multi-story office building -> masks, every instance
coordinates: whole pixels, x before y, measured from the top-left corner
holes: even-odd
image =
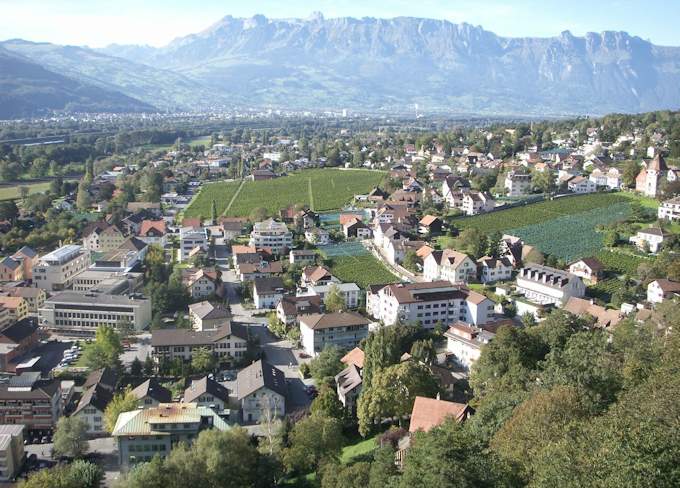
[[[81,246],[77,245],[65,245],[41,257],[33,269],[33,279],[36,286],[49,292],[61,291],[69,288],[77,275],[88,267],[90,263],[90,255],[88,250]]]
[[[65,291],[50,297],[39,311],[39,324],[43,327],[63,333],[78,335],[90,335],[95,333],[98,326],[104,324],[116,327],[125,322],[129,323],[135,330],[142,330],[151,322],[151,301],[140,295],[118,295],[96,292],[84,292]]]
[[[249,245],[258,248],[265,248],[270,249],[273,254],[281,255],[285,253],[287,249],[292,248],[292,234],[284,223],[278,222],[272,219],[269,219],[255,224],[251,233]]]

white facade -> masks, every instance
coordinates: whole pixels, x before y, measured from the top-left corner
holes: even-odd
[[[361,340],[368,336],[368,321],[359,316],[357,321],[353,316],[348,324],[341,318],[335,323],[333,323],[333,316],[342,315],[359,315],[342,313],[340,314],[326,314],[330,319],[325,323],[321,325],[316,325],[319,314],[309,315],[304,315],[300,317],[300,325],[301,341],[303,348],[307,354],[313,357],[317,355],[327,347],[334,346],[342,350],[349,350],[357,346]]]
[[[647,301],[653,304],[661,303],[669,297],[680,295],[680,283],[664,279],[656,280],[650,283],[647,288]]]
[[[530,300],[542,305],[553,304],[560,306],[567,302],[570,297],[575,297],[579,298],[585,296],[585,286],[582,280],[578,277],[570,273],[550,267],[537,265],[531,265],[521,269],[516,279],[516,290]]]
[[[272,253],[281,255],[288,249],[292,247],[292,234],[284,223],[277,222],[271,219],[255,224],[251,233],[249,245],[258,248],[270,248]]]
[[[506,175],[504,183],[504,187],[507,191],[507,196],[516,197],[525,195],[531,192],[531,176],[527,174],[518,174],[511,172]]]
[[[81,246],[75,245],[66,245],[48,254],[41,257],[38,262],[33,268],[33,278],[35,286],[49,292],[59,291],[67,289],[71,286],[75,277],[89,266],[90,262],[90,255],[89,251]]]
[[[680,221],[680,196],[675,198],[662,202],[658,209],[658,218],[662,220],[676,221]]]
[[[467,370],[479,359],[483,346],[491,341],[495,334],[481,329],[460,324],[455,324],[444,334],[447,340],[446,353],[453,355],[456,362]]]
[[[185,227],[180,230],[180,261],[185,261],[188,259],[191,252],[194,248],[199,247],[204,251],[208,251],[208,243],[209,245],[207,230],[204,228],[199,228]]]
[[[589,179],[587,179],[581,176],[576,176],[567,183],[568,189],[573,192],[579,194],[591,193],[596,191],[597,189],[596,183]]]
[[[635,245],[641,250],[648,250],[652,253],[657,253],[660,249],[664,241],[664,237],[663,232],[659,229],[646,229],[644,230],[638,231],[636,235],[629,238],[629,241]]]
[[[306,290],[296,293],[297,297],[319,296],[322,302],[324,301],[326,296],[333,287],[336,287],[344,299],[346,308],[351,309],[359,307],[361,291],[356,283],[333,283],[335,284],[323,285],[314,285],[308,286]]]
[[[502,281],[509,280],[512,276],[513,266],[507,258],[496,259],[490,258],[482,258],[478,260],[479,268],[480,281],[483,283],[492,283],[498,281]]]
[[[464,254],[450,249],[440,251],[435,251],[431,253],[425,258],[423,266],[423,275],[426,280],[431,282],[441,280],[445,280],[451,283],[466,283],[475,277],[477,269],[473,260]]]

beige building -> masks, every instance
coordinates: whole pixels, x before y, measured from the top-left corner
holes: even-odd
[[[42,307],[46,299],[46,295],[45,291],[39,288],[20,286],[16,287],[12,286],[0,286],[0,295],[11,297],[21,297],[26,301],[28,308],[28,314],[37,314],[38,310]]]
[[[72,284],[75,277],[90,265],[90,252],[85,248],[78,245],[66,245],[41,257],[33,269],[33,279],[36,286],[48,292],[53,292],[68,289]]]
[[[227,309],[219,305],[214,305],[208,301],[204,301],[189,305],[189,312],[190,320],[194,329],[198,331],[202,331],[215,330],[229,320],[230,314]]]
[[[12,321],[18,321],[28,316],[29,311],[27,302],[22,297],[14,296],[6,296],[0,295],[0,304],[9,311],[10,319]]]
[[[108,224],[105,222],[97,222],[86,227],[83,233],[83,247],[93,252],[101,252],[106,253],[111,252],[117,249],[122,245],[126,238],[120,229],[113,225]]]

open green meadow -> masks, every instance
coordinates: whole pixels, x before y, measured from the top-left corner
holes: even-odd
[[[239,182],[223,182],[208,184],[203,188],[185,212],[185,216],[196,217],[210,217],[211,201],[215,199],[218,213],[230,216],[248,217],[254,208],[263,207],[272,215],[277,215],[280,209],[299,203],[308,205],[316,211],[326,211],[340,208],[351,201],[355,194],[367,193],[381,182],[386,173],[366,170],[343,170],[330,168],[301,171],[288,176],[262,181],[246,181],[230,207],[229,204],[239,186]]]

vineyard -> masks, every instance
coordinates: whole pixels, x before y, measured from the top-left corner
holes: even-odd
[[[344,282],[352,282],[356,283],[363,289],[374,284],[394,283],[400,280],[394,275],[378,260],[371,253],[359,256],[338,256],[332,258],[331,273]]]
[[[625,203],[629,204],[631,200],[620,194],[610,193],[598,193],[564,198],[532,204],[466,218],[461,218],[454,221],[456,226],[462,229],[474,227],[488,234],[498,231],[506,234],[509,230],[547,222],[563,216],[578,214],[600,208],[606,208],[616,204]]]
[[[261,207],[266,209],[270,215],[276,215],[280,209],[299,203],[309,205],[316,211],[326,211],[340,208],[352,200],[355,194],[367,193],[381,182],[385,173],[365,170],[315,169],[296,173],[283,177],[262,181],[246,181],[231,207],[227,208],[239,185],[239,182],[223,182],[206,185],[185,212],[186,216],[198,216],[209,217],[212,200],[215,199],[218,213],[230,216],[249,216],[253,209]]]
[[[635,274],[639,265],[640,264],[648,259],[638,256],[617,252],[613,252],[605,250],[602,250],[596,254],[596,258],[604,265],[606,269],[620,274],[635,275]]]
[[[623,286],[621,280],[617,278],[611,278],[599,282],[595,285],[588,287],[588,296],[601,300],[605,303],[611,303],[611,298],[613,293]]]
[[[568,262],[584,257],[596,254],[603,246],[603,236],[595,230],[596,226],[613,222],[627,218],[630,213],[630,205],[626,203],[618,203],[612,205],[570,215],[561,216],[545,222],[508,230],[507,233],[520,237],[527,243],[535,246],[543,252],[559,257]]]

